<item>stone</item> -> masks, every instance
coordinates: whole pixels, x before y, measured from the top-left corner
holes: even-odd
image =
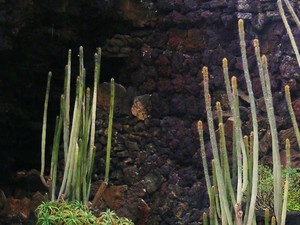
[[[159,75],[163,77],[170,77],[171,73],[171,63],[167,56],[163,54],[161,54],[156,61],[157,69]]]
[[[279,133],[279,143],[281,143],[281,145],[284,145],[286,139],[289,139],[290,143],[291,149],[299,150],[299,148],[295,133],[294,129],[293,127],[289,127],[291,128],[280,130]]]
[[[139,144],[136,142],[127,140],[126,142],[125,140],[125,145],[128,149],[130,151],[140,151]]]
[[[222,8],[226,7],[227,5],[228,7],[228,4],[226,0],[211,0],[211,1],[203,3],[202,8],[207,9]]]
[[[143,2],[138,3],[138,2],[130,0],[124,0],[126,1],[121,1],[119,5],[118,6],[122,13],[121,14],[123,18],[124,19],[131,22],[134,27],[144,27],[149,25],[152,26],[155,24],[156,18],[156,14],[154,9],[151,9],[150,5],[146,5],[147,2],[143,3]]]
[[[194,0],[184,0],[184,6],[189,10],[197,10],[199,6],[200,1]]]
[[[182,116],[186,114],[187,110],[186,97],[180,94],[174,94],[171,100],[170,104],[170,108],[172,115],[178,116]]]
[[[174,76],[176,77],[171,80],[173,81],[171,81],[175,91],[177,92],[181,92],[184,89],[186,84],[184,83],[186,82],[184,78],[181,74],[178,74]]]
[[[203,40],[204,40],[203,38],[204,36],[201,30],[193,28],[194,29],[189,29],[187,32],[187,36],[184,43],[184,47],[187,51],[198,52],[204,49],[205,44]]]
[[[103,199],[110,209],[115,210],[119,208],[125,203],[124,197],[125,192],[127,192],[128,188],[128,186],[126,185],[116,185],[114,186],[110,186],[106,188],[103,194]]]
[[[131,108],[132,115],[136,117],[139,120],[145,120],[150,116],[151,108],[152,108],[151,101],[151,95],[147,94],[146,95],[138,96],[134,98],[133,104]]]
[[[38,191],[34,193],[31,200],[30,208],[33,213],[39,205],[42,204],[43,201],[47,201],[48,200],[47,195],[44,195],[42,194]]]
[[[115,83],[115,112],[114,110],[115,115],[130,115],[130,106],[132,99],[131,95],[130,97],[130,92],[127,92],[127,90],[121,84]],[[102,107],[104,110],[109,111],[110,99],[110,83],[106,82],[99,84],[99,86],[97,94],[97,105],[98,107]]]
[[[300,121],[300,98],[296,99],[296,100],[292,102],[293,109],[297,120]]]
[[[159,189],[162,183],[163,179],[163,177],[157,172],[153,171],[144,176],[144,180],[147,193],[151,194],[152,193]]]
[[[280,69],[281,76],[286,79],[294,78],[299,79],[300,75],[300,71],[299,67],[295,58],[288,55],[287,55],[283,57],[280,63],[279,69]]]
[[[300,153],[298,151],[292,150],[291,151],[291,167],[296,169],[299,168],[300,164]],[[259,161],[263,164],[272,168],[273,163],[271,154],[270,155],[265,156]],[[285,166],[286,162],[286,151],[284,150],[285,151],[281,151],[280,154],[281,165]]]
[[[24,219],[28,219],[30,215],[30,203],[31,201],[27,198],[26,197],[21,199],[16,199],[11,197],[7,199],[7,214],[11,215],[15,215],[19,216]]]
[[[169,33],[169,38],[167,44],[170,48],[175,50],[178,49],[182,48],[182,46],[185,40],[187,33],[187,31],[186,30],[182,30],[177,28],[173,28],[171,29],[170,29],[168,33]]]

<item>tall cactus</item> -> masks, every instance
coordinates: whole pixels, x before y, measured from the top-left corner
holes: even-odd
[[[205,157],[205,152],[202,121],[198,121],[198,128],[201,153],[210,201],[210,207],[211,225],[218,224],[218,219],[214,219],[217,215],[222,222],[222,224],[251,225],[255,222],[255,208],[257,192],[258,174],[258,160],[259,146],[257,117],[255,100],[249,73],[246,51],[244,25],[241,19],[238,23],[241,50],[245,80],[247,85],[249,96],[253,130],[248,136],[242,136],[242,124],[239,114],[239,106],[237,80],[233,75],[230,83],[227,61],[227,59],[223,59],[223,70],[226,88],[230,106],[234,118],[233,141],[232,161],[236,161],[236,169],[231,170],[234,174],[230,174],[229,169],[221,106],[218,101],[216,105],[219,125],[219,146],[217,143],[211,106],[211,97],[209,91],[209,79],[207,66],[202,69],[204,84],[204,91],[209,132],[214,158],[212,163],[213,169],[213,184],[212,186],[208,174],[208,169]],[[281,165],[279,155],[279,147],[276,126],[275,114],[273,108],[272,97],[268,67],[266,56],[261,56],[258,39],[253,41],[259,74],[262,83],[263,95],[265,101],[272,137],[274,184],[274,206],[276,219],[279,225],[284,225],[285,221],[289,176],[288,171],[286,177],[286,183],[284,191],[284,195],[282,195],[281,175]],[[289,142],[287,139],[286,144],[287,159],[286,166],[290,166],[290,152]],[[286,88],[286,95],[291,109],[288,88]],[[216,206],[220,204],[221,212],[217,213]],[[268,224],[268,218],[265,223]]]
[[[71,51],[68,52],[68,63],[66,66],[64,88],[64,92],[61,98],[60,114],[57,118],[56,121],[52,153],[50,178],[47,183],[44,178],[45,154],[46,120],[51,73],[49,73],[45,102],[44,118],[42,138],[42,147],[41,179],[46,186],[49,187],[50,196],[52,201],[57,199],[63,198],[71,200],[79,200],[86,204],[89,200],[90,186],[93,169],[95,153],[95,128],[97,95],[97,91],[100,75],[101,49],[95,54],[94,86],[91,100],[91,90],[85,87],[85,82],[86,72],[84,67],[83,52],[83,47],[79,48],[79,75],[76,81],[76,92],[71,125],[70,124],[70,97],[71,63]],[[58,194],[56,197],[57,187],[57,168],[61,133],[63,133],[64,163],[64,171]],[[112,126],[113,106],[110,112],[110,127]],[[111,133],[107,144],[110,145],[111,139]],[[111,98],[114,99],[114,94],[111,94]]]

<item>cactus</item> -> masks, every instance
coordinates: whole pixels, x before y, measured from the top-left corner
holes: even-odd
[[[267,207],[264,212],[265,212],[264,216],[265,214],[265,225],[269,225],[270,221],[270,211]]]
[[[198,128],[201,152],[207,186],[209,191],[210,205],[210,225],[217,224],[219,219],[225,224],[250,225],[255,224],[255,207],[257,195],[258,173],[258,154],[259,150],[258,127],[255,100],[249,73],[245,43],[245,36],[243,20],[239,20],[238,24],[241,50],[244,73],[249,96],[253,130],[248,136],[242,136],[242,124],[239,113],[239,107],[237,81],[235,76],[232,77],[230,83],[227,59],[223,59],[223,70],[226,88],[230,106],[234,120],[232,157],[236,163],[230,174],[224,130],[221,105],[218,101],[216,104],[219,126],[219,145],[217,144],[211,106],[211,97],[209,91],[209,85],[208,68],[204,66],[202,70],[204,85],[204,92],[210,139],[214,157],[212,165],[213,169],[213,187],[208,176],[208,170],[207,163],[205,159],[205,150],[203,136],[203,126],[201,121],[198,122]],[[283,197],[282,196],[281,173],[281,164],[279,156],[278,134],[277,133],[275,115],[273,106],[267,60],[266,56],[261,56],[260,51],[259,42],[256,38],[253,42],[259,74],[262,86],[272,138],[274,185],[274,206],[276,219],[278,224],[284,225],[286,216],[287,200],[289,177],[289,171],[287,170],[285,187]],[[286,140],[287,161],[285,165],[290,166],[289,140]],[[221,211],[217,212],[219,204]],[[265,223],[269,224],[267,217]],[[218,219],[214,218],[218,215]],[[286,91],[288,97],[288,92]]]
[[[71,49],[68,53],[68,63],[65,68],[64,92],[61,96],[60,114],[56,119],[55,130],[52,151],[50,178],[47,183],[44,177],[45,151],[46,124],[48,100],[50,85],[51,73],[49,73],[45,101],[42,138],[41,179],[45,185],[49,188],[50,196],[52,201],[59,199],[77,200],[87,204],[89,198],[91,178],[93,173],[93,169],[95,153],[95,144],[94,146],[97,96],[97,89],[100,77],[101,48],[95,55],[94,84],[93,92],[91,100],[91,90],[85,86],[85,82],[86,72],[84,67],[83,54],[83,47],[79,48],[79,75],[76,81],[76,93],[71,125],[70,124],[70,94],[71,72]],[[57,187],[57,168],[61,133],[63,133],[64,165],[64,172],[59,190],[58,196],[56,196]],[[113,106],[110,109],[109,122],[108,146],[106,164],[106,171],[108,171],[110,158],[111,132],[113,113]],[[112,90],[111,97],[111,106],[113,104],[114,94]],[[106,172],[106,180],[108,180],[108,172]],[[114,88],[114,83],[112,78],[112,85]]]
[[[291,45],[296,56],[297,61],[300,68],[300,57],[299,50],[297,46],[289,24],[283,7],[282,0],[277,0],[277,4],[279,11],[281,17],[286,30],[290,40],[291,44]],[[298,28],[300,28],[300,23],[299,18],[298,18],[289,1],[290,0],[284,0],[285,3],[289,12],[292,16],[292,17]]]
[[[48,107],[49,95],[51,83],[52,73],[50,72],[49,71],[48,76],[46,90],[44,106],[43,119],[42,133],[41,144],[41,166],[40,177],[43,184],[47,187],[49,187],[49,185],[45,179],[44,175],[45,165],[45,154],[46,140],[46,136],[47,118],[47,113]]]

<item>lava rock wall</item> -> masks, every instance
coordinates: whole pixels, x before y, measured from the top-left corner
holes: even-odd
[[[287,112],[284,100],[283,88],[286,83],[292,85],[293,95],[295,99],[300,96],[296,92],[299,85],[299,69],[287,35],[277,9],[277,5],[272,1],[252,1],[242,0],[236,1],[214,0],[210,1],[184,0],[169,1],[163,0],[153,3],[153,7],[155,20],[154,24],[145,24],[128,35],[139,40],[139,45],[132,47],[123,71],[118,77],[120,82],[135,89],[138,94],[151,94],[152,108],[147,119],[137,127],[133,124],[134,130],[142,130],[149,139],[126,136],[126,140],[131,140],[135,143],[134,147],[126,145],[126,141],[119,141],[125,152],[138,151],[134,154],[127,153],[132,168],[119,173],[127,177],[133,172],[137,175],[130,179],[131,185],[141,184],[144,176],[149,176],[150,181],[155,185],[154,191],[147,192],[142,196],[152,210],[148,220],[150,224],[197,224],[201,219],[201,211],[207,207],[207,196],[203,195],[205,191],[205,182],[203,178],[201,160],[197,152],[199,145],[196,124],[198,119],[206,120],[206,114],[204,104],[201,68],[208,65],[210,76],[211,90],[213,102],[221,101],[225,113],[229,111],[225,91],[222,68],[222,58],[228,58],[230,75],[237,75],[239,88],[241,92],[242,107],[246,133],[251,131],[250,112],[247,105],[247,97],[242,66],[237,27],[238,19],[245,19],[247,51],[254,92],[257,99],[260,125],[260,137],[263,141],[261,145],[261,157],[270,153],[271,148],[269,131],[265,108],[262,102],[262,92],[257,71],[252,40],[257,37],[260,41],[261,51],[269,58],[269,67],[276,115],[278,116],[278,128],[284,132],[292,125],[285,118]],[[292,22],[292,27],[297,43],[300,43],[297,30]],[[207,147],[209,159],[213,158],[208,143]],[[154,172],[160,175],[158,179],[151,179]],[[292,3],[298,14],[300,8],[296,3]],[[137,131],[136,135],[143,136]],[[293,135],[288,136],[295,140]],[[122,136],[120,129],[118,134]]]

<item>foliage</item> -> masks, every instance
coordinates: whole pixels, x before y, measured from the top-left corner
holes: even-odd
[[[273,174],[272,169],[266,166],[259,165],[258,170],[258,189],[256,205],[256,209],[264,210],[265,208],[272,209],[272,211],[274,207],[274,203],[273,182]]]
[[[258,183],[258,191],[256,205],[257,210],[263,210],[266,208],[273,209],[274,205],[273,198],[274,198],[273,194],[273,174],[272,169],[266,166],[259,165],[258,174],[259,174]],[[291,168],[289,170],[289,187],[287,203],[287,212],[296,211],[300,211],[300,176],[297,169]],[[285,178],[287,173],[286,169],[282,169],[282,189],[284,188]]]
[[[36,211],[37,219],[38,219],[37,224],[43,225],[50,224],[87,224],[95,224],[95,218],[85,205],[82,204],[78,201],[72,201],[68,202],[62,201],[48,201],[43,203],[37,207]]]
[[[78,201],[71,201],[67,202],[62,200],[60,201],[53,201],[43,202],[36,210],[36,214],[38,219],[37,224],[40,225],[77,225],[75,224],[82,225],[135,225],[132,221],[126,218],[122,217],[118,217],[113,211],[107,210],[101,213],[99,217],[97,218],[93,215],[87,207]]]

